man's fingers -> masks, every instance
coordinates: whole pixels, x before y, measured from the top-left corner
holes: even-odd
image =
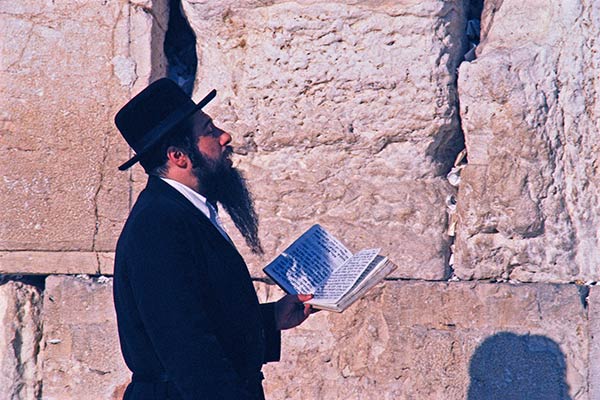
[[[299,301],[304,302],[309,300],[313,298],[313,295],[311,294],[298,294],[297,297]]]

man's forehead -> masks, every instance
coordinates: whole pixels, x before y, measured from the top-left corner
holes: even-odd
[[[209,123],[210,122],[212,122],[212,118],[201,110],[199,110],[193,114],[192,119],[195,125],[199,126],[203,126]]]
[[[212,124],[212,118],[207,114],[200,110],[193,114],[191,118],[192,118],[193,128],[196,133],[202,135],[206,134]]]

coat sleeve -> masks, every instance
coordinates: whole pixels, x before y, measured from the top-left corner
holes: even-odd
[[[275,303],[265,303],[260,305],[263,325],[265,336],[265,349],[264,362],[278,361],[280,360],[281,342],[281,331],[276,329],[275,316]]]
[[[183,399],[190,400],[215,398],[233,400],[250,399],[249,394],[244,389],[240,379],[222,349],[205,312],[207,305],[199,292],[201,278],[197,262],[193,260],[189,251],[196,246],[189,234],[185,234],[185,223],[162,215],[153,215],[133,227],[134,240],[129,241],[127,261],[131,288],[145,330],[169,379],[178,389]]]

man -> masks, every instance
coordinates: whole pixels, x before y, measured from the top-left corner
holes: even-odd
[[[231,136],[214,125],[210,117],[200,110],[217,94],[214,90],[197,105],[171,80],[161,79],[146,88],[119,111],[114,122],[137,155],[118,168],[125,170],[139,161],[149,175],[148,183],[136,202],[124,227],[117,245],[115,263],[114,296],[121,346],[125,361],[134,374],[125,394],[125,399],[169,399],[174,400],[225,399],[238,400],[263,399],[261,365],[266,362],[278,360],[280,351],[280,330],[297,326],[310,315],[310,307],[303,304],[311,295],[285,296],[276,303],[259,304],[245,263],[220,223],[216,209],[217,200],[225,208],[253,251],[262,252],[257,233],[257,217],[243,179],[229,161]]]

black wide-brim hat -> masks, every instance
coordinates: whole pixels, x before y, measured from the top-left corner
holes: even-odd
[[[216,90],[213,90],[197,104],[174,82],[167,78],[162,78],[152,83],[128,102],[115,116],[115,124],[128,144],[135,151],[136,155],[120,166],[119,170],[126,170],[137,162],[163,138],[172,133],[177,125],[210,102],[216,95]]]

